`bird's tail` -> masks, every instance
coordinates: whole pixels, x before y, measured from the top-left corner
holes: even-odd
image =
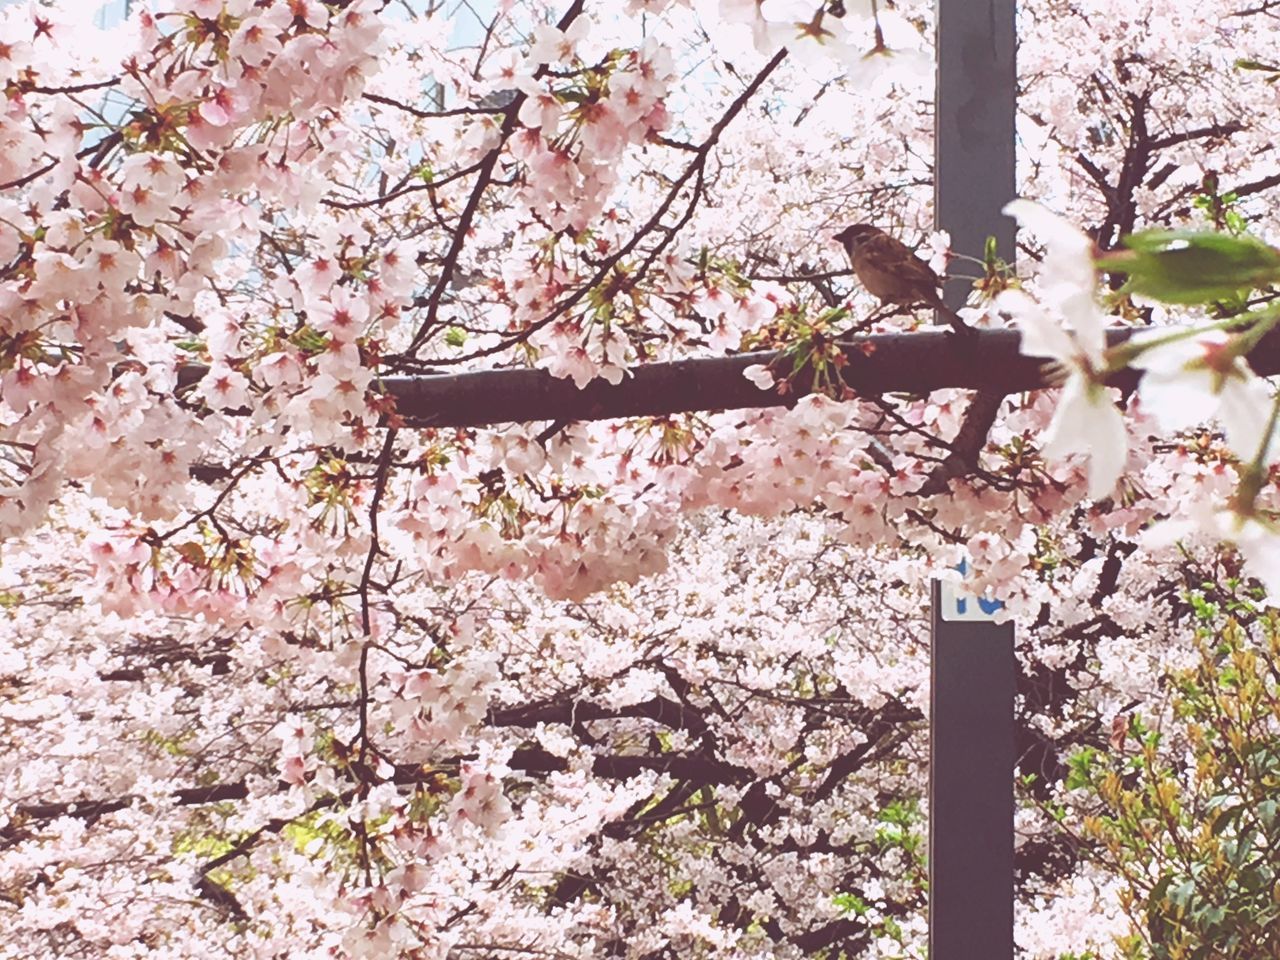
[[[961,316],[942,301],[940,296],[930,303],[937,313],[944,318],[957,334],[964,335],[973,335],[977,330],[965,322]]]

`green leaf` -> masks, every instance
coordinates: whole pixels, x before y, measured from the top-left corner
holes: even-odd
[[[1164,899],[1173,879],[1172,874],[1164,873],[1152,888],[1149,895],[1149,899],[1151,903],[1158,903]]]
[[[1099,753],[1094,747],[1085,747],[1069,758],[1068,763],[1069,772],[1065,784],[1067,791],[1087,787],[1092,783],[1094,772],[1094,765],[1099,758]]]
[[[1128,250],[1109,253],[1097,258],[1097,265],[1105,271],[1128,275],[1125,291],[1170,303],[1187,304],[1208,303],[1233,297],[1242,292],[1280,280],[1280,251],[1254,238],[1209,232],[1152,230],[1129,236],[1125,241]]]
[[[1186,911],[1194,900],[1196,893],[1194,881],[1189,878],[1174,886],[1170,886],[1166,894],[1166,900],[1174,909],[1175,913],[1180,915]]]
[[[1269,72],[1280,72],[1280,66],[1278,66],[1255,60],[1243,58],[1240,58],[1234,61],[1234,66],[1239,69]]]
[[[1270,830],[1274,825],[1276,821],[1277,811],[1280,806],[1280,801],[1274,798],[1269,798],[1259,803],[1256,810],[1257,817],[1266,829]]]
[[[868,910],[870,905],[853,893],[837,893],[832,898],[832,904],[846,915],[863,916]]]

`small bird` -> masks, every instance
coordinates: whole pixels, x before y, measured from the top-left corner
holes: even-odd
[[[956,312],[945,305],[938,291],[943,281],[933,269],[902,242],[874,226],[867,224],[854,224],[833,236],[843,245],[849,257],[855,274],[865,289],[885,303],[909,307],[916,304],[924,304],[942,313],[958,334],[969,334],[973,331]]]

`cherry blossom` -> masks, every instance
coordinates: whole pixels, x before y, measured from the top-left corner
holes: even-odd
[[[1254,375],[1246,360],[1235,352],[1233,340],[1222,330],[1212,330],[1185,338],[1167,333],[1134,337],[1135,348],[1150,344],[1131,363],[1144,371],[1138,394],[1165,431],[1183,430],[1216,417],[1225,427],[1230,448],[1246,463],[1254,458],[1268,436],[1270,413],[1273,403],[1272,392],[1265,382]],[[1273,443],[1266,456],[1267,464],[1280,460],[1280,451]]]
[[[1045,452],[1053,458],[1081,452],[1089,455],[1089,496],[1095,499],[1110,495],[1124,468],[1127,448],[1124,422],[1102,382],[1107,370],[1104,334],[1105,317],[1095,302],[1096,281],[1090,255],[1091,241],[1062,219],[1027,201],[1014,201],[1005,210],[1046,244],[1047,252],[1039,278],[1042,302],[1052,305],[1069,328],[1070,333],[1027,293],[1015,290],[1004,291],[997,300],[997,307],[1015,317],[1023,327],[1021,353],[1050,358],[1060,363],[1064,378],[1062,394],[1044,437]]]
[[[1121,16],[1101,2],[1019,9],[1024,190],[1073,221],[1022,201],[1010,207],[1027,231],[1019,277],[945,247],[932,226],[929,6],[737,1],[491,4],[483,24],[462,4],[425,16],[415,4],[181,0],[140,9],[105,36],[77,4],[8,4],[0,17],[0,485],[0,732],[0,903],[9,954],[63,956],[628,956],[791,957],[836,950],[869,957],[922,956],[926,948],[927,591],[929,579],[967,555],[974,589],[1001,600],[1017,628],[1019,683],[1018,941],[1033,960],[1116,955],[1112,884],[1063,832],[1077,809],[1063,773],[1074,749],[1106,750],[1118,716],[1167,717],[1166,678],[1193,657],[1196,603],[1246,612],[1276,586],[1274,401],[1256,347],[1269,306],[1158,307],[1100,288],[1092,255],[1149,226],[1275,234],[1271,84],[1235,60],[1269,62],[1278,31],[1265,12],[1162,0]],[[966,311],[992,326],[1013,315],[1026,353],[1058,362],[1062,387],[985,401],[967,391],[861,393],[839,379],[852,336],[914,331],[920,317],[885,309],[854,282],[832,230],[862,220],[884,225],[958,277],[982,273]],[[771,408],[489,424],[481,374],[494,369],[595,394],[658,361],[725,362],[750,351],[745,376]],[[476,416],[457,427],[394,390],[451,375]],[[1136,400],[1103,385],[1127,363],[1139,374]],[[1105,327],[1157,325],[1107,350]]]

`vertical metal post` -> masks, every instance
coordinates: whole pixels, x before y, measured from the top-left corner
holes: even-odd
[[[940,584],[933,583],[932,624],[929,864],[930,885],[929,960],[1013,960],[1013,804],[1015,667],[1012,624],[945,619],[956,601],[944,601]]]
[[[1013,960],[1013,780],[1015,750],[1013,709],[1016,681],[1012,625],[954,619],[956,601],[934,584],[932,600],[930,819],[930,914],[929,955],[932,960]],[[1014,260],[1014,224],[999,211],[1015,194],[1015,124],[1016,92],[1014,0],[937,0],[935,205],[937,226],[950,233],[953,251],[980,258],[987,236],[994,236],[1004,259]],[[950,305],[960,307],[969,289],[969,280],[949,281],[944,295]]]
[[[955,252],[980,258],[986,237],[995,236],[1004,259],[1013,261],[1015,224],[999,212],[1015,195],[1015,113],[1016,107],[1015,0],[937,0],[936,50],[938,63],[935,102],[935,217],[938,228],[949,232]],[[958,279],[947,284],[947,303],[959,307],[970,287],[968,280]],[[973,269],[961,265],[960,272],[973,276]]]

